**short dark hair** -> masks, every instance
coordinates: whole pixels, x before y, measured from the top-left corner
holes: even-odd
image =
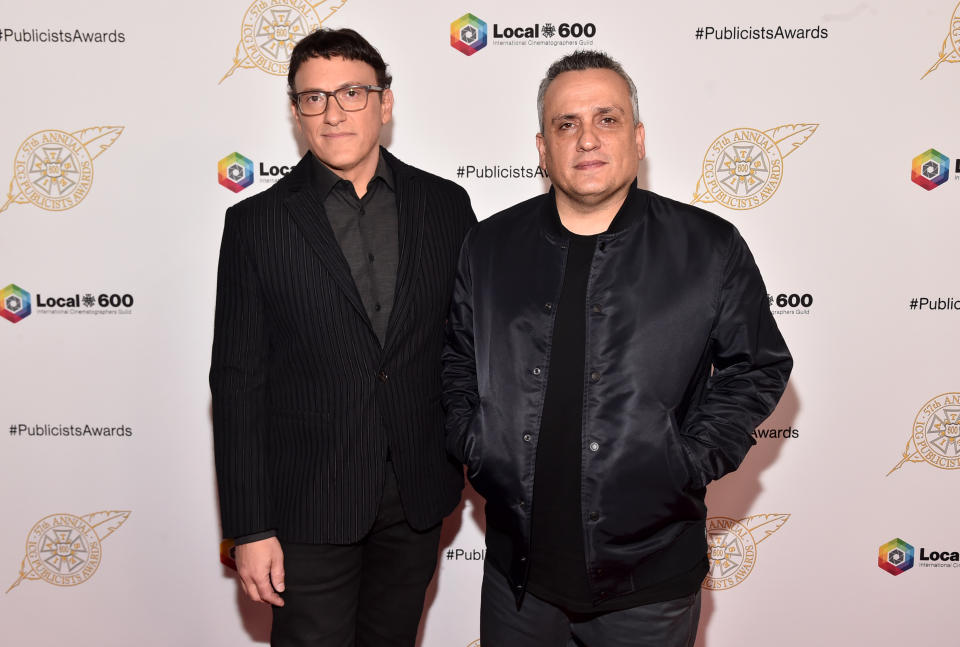
[[[393,78],[387,71],[387,66],[377,49],[356,31],[348,28],[334,29],[321,28],[301,39],[294,48],[290,57],[288,76],[288,90],[292,101],[295,90],[295,75],[300,66],[310,58],[326,58],[339,57],[349,60],[361,61],[370,65],[376,73],[377,84],[384,88],[389,88]]]
[[[633,107],[633,115],[635,124],[640,123],[637,90],[635,84],[623,68],[620,63],[602,51],[588,50],[578,50],[554,62],[549,68],[539,87],[537,101],[540,129],[543,133],[544,117],[544,99],[547,89],[554,79],[562,73],[572,71],[583,71],[593,69],[608,69],[617,73],[627,83]]]

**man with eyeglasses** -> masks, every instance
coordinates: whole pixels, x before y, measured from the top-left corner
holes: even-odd
[[[440,370],[442,335],[460,243],[475,220],[466,191],[453,183],[407,165],[378,145],[381,129],[390,121],[394,99],[386,66],[377,50],[355,31],[322,29],[303,38],[292,51],[288,79],[292,117],[310,150],[292,171],[273,187],[228,209],[221,246],[211,373],[215,451],[223,534],[234,539],[237,566],[244,591],[251,599],[273,605],[273,646],[413,646],[426,590],[435,569],[441,521],[459,502],[463,472],[445,455]]]

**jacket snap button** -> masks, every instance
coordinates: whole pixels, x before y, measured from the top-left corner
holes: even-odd
[[[594,452],[597,452],[599,449],[599,444],[595,441],[593,441],[589,443],[589,449]]]
[[[596,313],[600,313],[602,310],[600,305],[595,303],[592,307],[593,312]]]
[[[590,377],[591,381],[595,383],[599,381],[601,376],[599,372],[593,371],[590,375]]]
[[[544,306],[544,310],[549,313],[552,309],[554,305],[550,302],[546,302]]]
[[[541,374],[541,368],[539,367],[535,367],[532,371],[533,375],[537,375],[537,376]]]
[[[388,375],[384,370],[380,370],[377,376],[380,381],[385,383],[388,379]]]
[[[591,511],[589,515],[589,519],[592,521],[597,521],[599,518],[599,513],[595,511]]]
[[[524,433],[522,436],[523,441],[526,442],[530,442],[533,436],[529,433]]]

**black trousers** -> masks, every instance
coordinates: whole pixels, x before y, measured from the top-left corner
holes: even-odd
[[[643,605],[620,611],[615,611],[593,616],[569,615],[559,608],[528,593],[524,597],[521,609],[517,610],[514,595],[505,576],[485,562],[481,599],[481,645],[488,647],[694,647],[700,611],[700,591],[680,599]]]
[[[281,594],[286,606],[273,608],[272,646],[277,647],[413,647],[423,607],[425,592],[436,567],[441,525],[421,533],[410,527],[404,516],[392,463],[388,461],[383,496],[374,526],[362,540],[354,544],[344,545],[283,543],[286,590]]]

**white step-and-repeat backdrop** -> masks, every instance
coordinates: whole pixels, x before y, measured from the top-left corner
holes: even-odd
[[[777,412],[756,430],[757,444],[740,470],[709,487],[710,560],[698,645],[953,645],[960,566],[960,522],[954,498],[960,475],[960,264],[960,7],[955,1],[659,2],[389,2],[381,0],[230,0],[156,3],[52,1],[5,3],[0,11],[0,74],[4,106],[0,139],[0,358],[0,644],[21,646],[235,646],[267,642],[270,610],[242,600],[218,528],[207,383],[217,255],[225,207],[276,182],[304,153],[287,110],[284,75],[290,44],[317,25],[355,27],[380,49],[394,74],[397,105],[384,143],[403,159],[463,184],[481,219],[549,186],[536,167],[536,86],[550,62],[578,47],[601,48],[622,61],[637,83],[649,154],[639,173],[642,187],[702,206],[735,223],[750,244],[767,281],[771,307],[797,360],[793,377]],[[470,494],[446,524],[443,551],[423,622],[420,647],[476,647],[482,553],[482,501]]]

